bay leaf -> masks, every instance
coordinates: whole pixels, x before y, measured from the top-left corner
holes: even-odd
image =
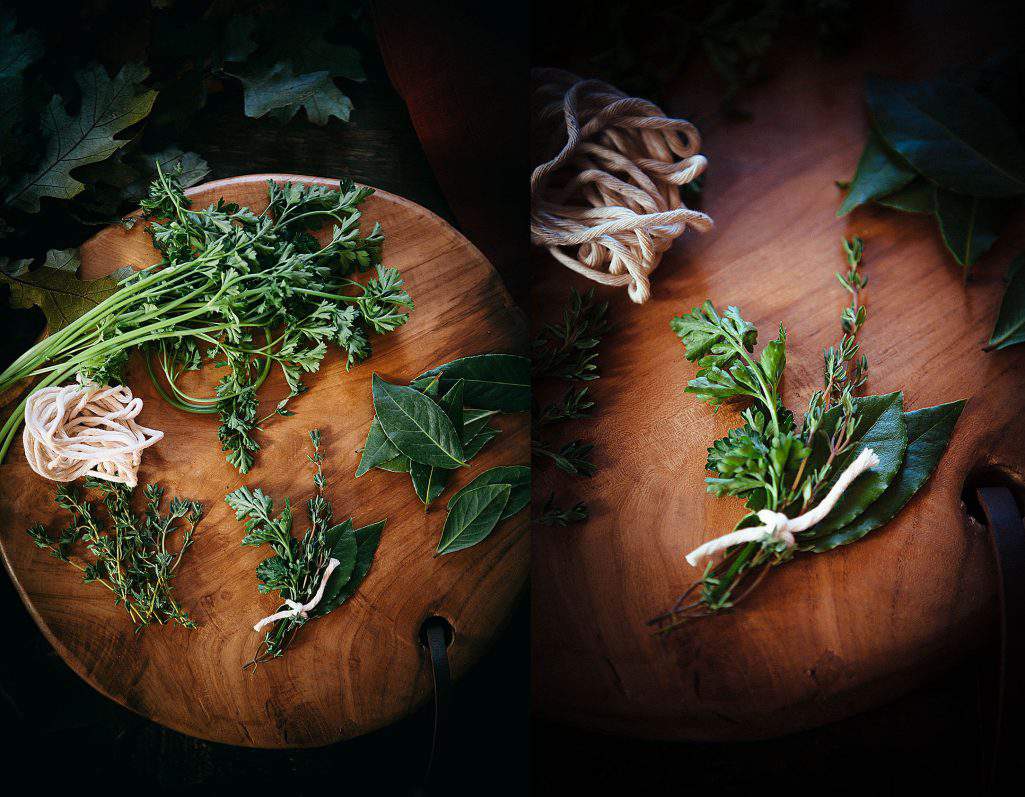
[[[461,358],[437,367],[418,376],[413,383],[414,388],[424,381],[440,375],[442,387],[446,388],[460,378],[465,382],[464,404],[475,408],[508,412],[529,411],[531,398],[530,360],[526,357],[507,354],[482,354]]]
[[[922,175],[947,190],[971,196],[1007,197],[1025,193],[1025,150],[1014,129],[997,107],[969,87],[943,79],[914,83],[907,83],[870,76],[867,81],[867,100],[875,128],[888,147]]]
[[[923,178],[918,177],[903,188],[891,194],[876,198],[876,203],[889,208],[904,212],[920,214],[930,214],[934,212],[934,186]]]
[[[437,467],[452,469],[466,465],[461,440],[450,419],[436,403],[412,387],[390,384],[374,373],[372,387],[374,406],[382,428],[394,447],[414,461]]]
[[[354,478],[358,478],[373,468],[381,466],[385,463],[390,462],[403,455],[389,440],[378,418],[375,416],[369,428],[359,464]]]
[[[955,425],[966,403],[962,400],[904,413],[903,417],[907,428],[908,442],[906,453],[900,471],[880,497],[870,504],[866,510],[852,522],[831,533],[816,539],[810,550],[822,552],[857,540],[891,520],[931,476],[946,449]]]
[[[442,469],[411,461],[409,471],[414,490],[426,509],[441,495],[448,483],[451,470]]]
[[[1009,208],[1006,200],[965,196],[936,188],[934,198],[934,212],[947,248],[967,273],[980,256],[990,249],[996,240]]]
[[[396,457],[381,463],[376,466],[377,468],[388,472],[403,473],[407,473],[410,471],[411,461],[406,455],[398,454]]]
[[[1025,253],[1017,256],[1008,268],[1007,277],[1008,283],[1003,297],[995,326],[990,340],[986,348],[999,350],[1014,345],[1025,342]]]
[[[414,490],[427,509],[434,500],[441,495],[448,483],[450,471],[421,463],[411,461],[409,471]],[[456,381],[440,400],[439,405],[451,421],[461,440],[463,436],[463,405],[464,383],[461,379]]]
[[[451,553],[471,547],[481,542],[491,534],[497,525],[508,502],[512,489],[509,484],[491,485],[463,493],[452,503],[437,550],[438,555]]]
[[[499,435],[500,431],[490,426],[486,426],[468,441],[464,447],[464,453],[468,462],[477,455],[483,448],[489,442]]]
[[[324,596],[328,596],[328,588],[332,586],[332,581],[338,589],[348,581],[353,571],[357,556],[357,543],[351,519],[334,526],[325,531],[325,541],[330,550],[330,557],[338,560],[339,564],[332,573],[326,586]]]
[[[866,448],[872,448],[880,460],[879,464],[861,475],[848,487],[832,510],[823,521],[799,535],[799,544],[818,539],[832,533],[855,520],[877,499],[883,494],[899,471],[903,462],[908,442],[908,433],[903,417],[903,393],[897,392],[878,396],[855,397],[854,402],[861,419],[848,452],[834,461],[830,488],[846,467]],[[827,433],[831,431],[842,410],[838,405],[825,413],[813,442],[808,472],[824,463],[828,455]]]
[[[916,173],[891,154],[874,131],[870,131],[847,195],[836,213],[836,217],[843,217],[857,207],[872,200],[891,194],[907,185],[916,177]]]
[[[529,504],[531,499],[531,469],[526,466],[497,466],[489,469],[478,476],[454,495],[450,500],[448,506],[450,511],[462,494],[488,485],[509,485],[511,490],[508,502],[500,517],[500,521],[506,519],[516,514]]]
[[[310,613],[314,616],[321,616],[340,606],[354,594],[369,572],[386,522],[383,520],[355,530],[354,534],[357,548],[355,562],[348,579],[335,590],[330,578],[323,599]]]

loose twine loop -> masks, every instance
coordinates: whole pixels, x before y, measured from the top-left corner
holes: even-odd
[[[52,481],[70,482],[82,476],[89,476],[133,487],[137,485],[142,452],[162,439],[163,432],[141,426],[134,421],[143,408],[142,399],[135,397],[127,386],[101,387],[80,377],[77,383],[38,389],[26,401],[23,440],[27,460],[34,472]]]
[[[775,541],[783,542],[788,549],[796,545],[795,534],[806,530],[825,519],[844,492],[858,476],[879,464],[879,458],[871,448],[865,448],[845,469],[824,498],[816,507],[792,519],[781,513],[766,509],[759,511],[757,515],[762,525],[737,530],[705,543],[692,551],[686,558],[690,566],[697,566],[701,561],[735,545],[755,541],[765,543]]]
[[[685,120],[666,117],[660,108],[647,100],[631,97],[603,81],[585,80],[559,69],[534,69],[537,137],[563,142],[557,155],[535,167],[531,177],[531,241],[547,248],[557,260],[576,272],[604,285],[627,286],[631,300],[643,304],[650,296],[650,276],[673,241],[690,227],[704,233],[714,225],[710,216],[686,207],[679,189],[702,174],[708,161],[698,153],[702,141],[696,128]]]

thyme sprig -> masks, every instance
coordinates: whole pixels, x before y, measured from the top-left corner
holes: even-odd
[[[340,349],[348,367],[370,356],[369,333],[386,334],[405,323],[413,303],[397,270],[380,265],[382,235],[378,225],[362,236],[358,207],[373,191],[343,179],[338,190],[320,186],[268,183],[269,205],[262,214],[221,200],[204,209],[193,209],[179,182],[159,169],[142,207],[153,243],[164,259],[123,279],[119,290],[24,353],[0,375],[0,395],[23,379],[38,378],[37,387],[56,384],[79,372],[101,384],[119,384],[130,351],[143,347],[152,377],[163,399],[185,412],[220,415],[219,439],[229,462],[243,473],[249,471],[259,446],[253,435],[259,424],[257,392],[275,365],[280,368],[290,391],[271,414],[286,414],[289,400],[305,391],[304,375],[318,370],[331,344]],[[226,371],[212,396],[192,396],[178,383],[183,373],[199,369],[205,360]],[[23,418],[23,401],[0,430],[0,460],[5,455]],[[322,246],[309,231],[327,223],[332,225],[331,239]],[[351,273],[376,268],[376,276],[362,285],[350,278]]]
[[[596,301],[595,292],[593,287],[583,294],[573,289],[559,323],[546,323],[532,344],[532,375],[536,383],[549,379],[589,382],[599,378],[597,359],[600,339],[611,328],[607,317],[608,303]],[[593,445],[580,438],[556,444],[548,438],[552,428],[569,421],[593,418],[596,406],[587,384],[580,387],[570,387],[561,399],[535,408],[532,417],[532,452],[534,456],[549,460],[560,470],[572,476],[592,477],[598,470],[592,459]],[[581,502],[566,508],[555,506],[553,494],[536,521],[544,525],[564,525],[585,521],[588,515],[586,505]]]
[[[165,490],[154,484],[144,486],[146,505],[142,514],[137,514],[132,507],[134,490],[124,485],[88,478],[83,486],[99,495],[93,501],[74,484],[62,485],[56,490],[55,503],[71,515],[71,521],[57,536],[51,535],[42,523],[27,531],[37,547],[50,550],[51,555],[82,571],[85,583],[99,583],[113,594],[115,605],[123,605],[139,633],[146,625],[176,623],[188,628],[196,628],[195,623],[174,597],[172,583],[184,554],[193,543],[195,529],[202,517],[202,506],[198,502],[176,498],[170,499],[167,514],[160,512]],[[180,531],[182,537],[176,554],[169,545],[171,537]],[[92,560],[84,560],[74,552],[81,544],[93,556]]]
[[[715,408],[728,401],[747,400],[752,404],[740,414],[745,423],[709,447],[706,467],[713,475],[706,478],[708,492],[718,496],[742,497],[751,513],[741,520],[737,528],[759,524],[754,513],[763,508],[795,517],[817,502],[836,474],[836,463],[852,450],[861,418],[854,396],[865,384],[868,369],[867,358],[860,356],[856,336],[868,316],[862,295],[867,282],[860,270],[863,254],[863,242],[857,237],[842,242],[849,269],[837,276],[852,298],[841,314],[842,340],[823,351],[823,388],[812,395],[800,428],[796,427],[792,414],[783,404],[779,390],[786,363],[786,331],[781,324],[776,339],[767,344],[758,358],[753,354],[758,332],[733,306],[720,315],[710,301],[671,322],[671,326],[686,347],[687,358],[698,363],[699,369],[685,390]],[[710,562],[669,611],[650,621],[660,634],[670,632],[692,619],[735,606],[756,588],[771,567],[791,559],[795,550],[782,542],[765,541],[739,544],[717,562]],[[817,438],[825,449],[824,457],[813,458]]]

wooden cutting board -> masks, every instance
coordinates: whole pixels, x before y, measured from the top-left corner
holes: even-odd
[[[993,326],[1008,261],[1023,248],[1021,214],[1011,221],[999,246],[982,261],[968,285],[943,247],[934,220],[872,207],[835,219],[841,196],[833,181],[852,176],[867,130],[861,78],[870,69],[887,74],[931,74],[937,55],[956,62],[958,49],[938,48],[933,32],[914,41],[916,20],[887,19],[890,47],[873,31],[873,46],[855,57],[823,64],[804,47],[790,51],[771,80],[744,95],[752,120],[730,124],[715,116],[715,84],[697,74],[684,81],[670,112],[685,109],[700,123],[709,164],[702,206],[717,227],[705,236],[690,233],[670,251],[653,278],[653,300],[642,306],[631,304],[624,290],[600,289],[615,327],[600,347],[601,380],[592,383],[598,416],[567,433],[594,441],[597,476],[574,481],[549,468],[535,475],[535,502],[553,491],[589,502],[592,517],[584,526],[535,532],[532,571],[535,711],[547,718],[635,736],[714,740],[771,736],[835,720],[899,694],[978,646],[995,619],[995,572],[986,531],[966,518],[960,499],[966,477],[977,468],[995,467],[1020,486],[1025,485],[1025,347],[987,354],[981,350]],[[755,594],[733,612],[701,620],[667,638],[655,638],[644,623],[670,605],[698,574],[683,558],[695,546],[731,529],[744,512],[739,502],[705,494],[705,448],[741,422],[736,408],[714,413],[683,390],[696,373],[668,322],[710,297],[718,306],[738,305],[767,342],[781,320],[789,328],[785,402],[798,413],[821,382],[822,349],[838,340],[844,295],[833,274],[844,266],[839,239],[856,233],[865,239],[868,317],[861,340],[870,362],[869,393],[904,390],[906,410],[966,398],[970,400],[936,474],[895,521],[851,546],[797,559],[769,574]],[[589,284],[541,253],[535,259],[534,323],[554,318],[573,285],[584,290]]]
[[[128,618],[102,588],[83,584],[78,572],[35,548],[24,530],[37,521],[56,526],[65,520],[52,504],[53,486],[30,472],[19,445],[12,448],[0,480],[0,552],[29,612],[65,661],[95,689],[152,720],[191,735],[220,742],[260,747],[316,746],[365,733],[410,713],[430,694],[430,672],[417,636],[425,618],[444,616],[455,630],[449,653],[455,677],[466,671],[488,646],[526,580],[528,561],[527,512],[504,522],[488,540],[472,549],[438,558],[432,556],[444,522],[444,504],[451,493],[491,466],[528,462],[528,421],[525,414],[498,416],[502,434],[453,479],[446,495],[426,515],[406,475],[374,471],[354,481],[358,453],[372,418],[371,377],[373,371],[392,381],[408,380],[435,365],[469,354],[524,349],[525,323],[491,266],[475,247],[439,217],[400,197],[378,191],[362,206],[364,231],[377,220],[385,230],[384,263],[399,268],[417,305],[408,324],[386,337],[373,336],[373,357],[347,373],[336,352],[329,353],[319,373],[309,376],[310,391],[293,402],[294,417],[273,419],[258,439],[263,447],[251,472],[243,478],[225,462],[218,446],[216,417],[182,413],[161,402],[136,355],[128,383],[147,402],[139,422],[166,431],[164,441],[146,452],[140,480],[158,480],[171,494],[202,500],[207,512],[175,583],[178,597],[199,624],[198,630],[153,626],[137,637]],[[305,501],[312,493],[307,431],[321,428],[328,490],[338,520],[353,516],[357,526],[388,518],[373,566],[353,599],[327,616],[307,625],[284,657],[243,673],[259,641],[252,623],[276,609],[276,597],[259,595],[254,569],[269,551],[239,546],[244,531],[224,502],[224,495],[242,484],[261,487],[279,503],[288,495],[296,508],[296,533],[306,528]],[[127,264],[140,267],[159,260],[141,224],[129,232],[109,227],[82,246],[82,275],[92,279]],[[205,205],[221,197],[261,211],[267,203],[266,180],[291,180],[335,186],[338,182],[291,175],[253,175],[209,183],[187,191],[194,204]],[[261,390],[261,417],[288,391],[277,373]]]

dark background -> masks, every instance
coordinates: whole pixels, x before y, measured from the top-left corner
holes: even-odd
[[[370,3],[355,44],[361,52],[368,80],[343,86],[356,107],[348,124],[333,119],[323,128],[309,123],[302,112],[288,124],[244,117],[241,88],[228,81],[177,140],[183,148],[197,151],[212,167],[207,180],[257,172],[286,172],[331,177],[345,176],[404,196],[434,211],[461,230],[488,255],[523,308],[526,288],[524,223],[526,196],[509,178],[526,173],[526,154],[497,146],[502,136],[526,142],[525,103],[509,83],[509,74],[526,75],[526,9],[496,9],[469,2],[432,3],[429,10],[410,2]],[[94,692],[65,665],[35,627],[4,570],[0,575],[0,607],[4,653],[0,657],[0,724],[7,738],[1,749],[8,777],[32,778],[48,788],[72,787],[85,793],[133,791],[150,794],[218,794],[238,789],[297,795],[373,790],[377,794],[417,794],[427,764],[434,713],[430,704],[403,721],[373,734],[306,752],[254,750],[209,743],[178,734],[143,719]],[[454,688],[450,732],[429,793],[524,794],[527,790],[529,596],[525,590],[493,649]],[[38,311],[11,311],[0,296],[0,360],[5,361],[32,342],[43,321]],[[3,3],[72,45],[83,32],[76,17],[36,3]],[[444,107],[446,85],[460,92],[459,102],[478,117],[483,103],[473,100],[474,92],[487,91],[487,115],[453,127],[449,118],[432,123],[431,113]],[[423,80],[442,95],[433,103],[421,95],[408,107],[392,81],[417,81],[408,57],[418,45]],[[39,250],[78,243],[83,234],[70,226],[55,233],[60,240],[40,234],[31,241]],[[457,137],[494,125],[492,155],[481,149],[481,139],[460,142]],[[494,48],[495,57],[468,75],[466,61],[481,54],[465,41]],[[469,175],[445,155],[461,148],[480,157]],[[430,137],[430,154],[418,137],[442,128],[449,138]],[[377,42],[394,49],[387,67]],[[516,83],[525,98],[525,80]],[[463,217],[470,204],[478,211]],[[415,130],[410,111],[418,113]],[[474,180],[487,187],[476,192]]]

